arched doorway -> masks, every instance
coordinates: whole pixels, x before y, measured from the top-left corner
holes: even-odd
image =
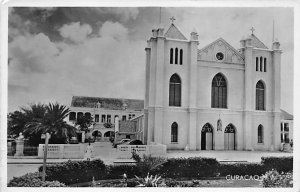
[[[224,149],[227,150],[234,150],[236,149],[235,144],[236,146],[236,131],[235,127],[231,124],[227,125],[224,131]]]
[[[213,150],[213,130],[212,126],[208,123],[207,123],[202,127],[201,134],[201,150]]]
[[[92,137],[93,136],[95,141],[100,141],[102,137],[102,133],[98,130],[96,130],[92,133]]]

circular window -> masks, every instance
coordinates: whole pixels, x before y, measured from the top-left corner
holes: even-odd
[[[217,60],[221,61],[222,60],[224,59],[224,54],[222,52],[218,52],[216,55]]]

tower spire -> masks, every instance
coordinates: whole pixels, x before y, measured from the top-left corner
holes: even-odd
[[[273,19],[273,29],[272,42],[274,42],[275,28],[275,26],[274,28],[275,23]]]

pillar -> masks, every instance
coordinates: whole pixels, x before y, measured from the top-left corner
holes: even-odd
[[[253,120],[252,119],[252,115],[254,108],[254,100],[255,96],[254,91],[255,91],[253,83],[253,76],[255,64],[253,62],[253,51],[252,40],[249,36],[245,41],[245,47],[241,49],[244,49],[245,61],[245,69],[244,90],[244,101],[243,128],[244,126],[243,133],[244,149],[247,150],[253,150],[252,143],[252,128],[253,128],[252,124]]]
[[[188,142],[188,146],[189,150],[196,150],[197,142],[196,140],[197,136],[197,82],[197,53],[198,39],[198,35],[196,31],[191,32],[190,41],[190,52],[189,57],[186,62],[189,62],[189,95],[188,93],[189,99],[188,120],[189,125]]]
[[[23,149],[24,151],[24,140],[18,140],[20,139],[16,140],[16,151],[15,156],[24,156]]]

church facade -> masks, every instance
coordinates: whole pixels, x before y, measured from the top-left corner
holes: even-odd
[[[275,41],[270,49],[252,33],[245,39],[240,40],[240,46],[238,50],[221,38],[198,50],[199,39],[196,31],[191,32],[189,39],[184,36],[173,22],[166,31],[161,27],[152,30],[152,37],[147,41],[146,54],[145,110],[145,125],[144,129],[148,144],[153,142],[167,145],[168,150],[186,149],[191,150],[279,150],[281,141],[280,79],[281,51],[279,42]]]

